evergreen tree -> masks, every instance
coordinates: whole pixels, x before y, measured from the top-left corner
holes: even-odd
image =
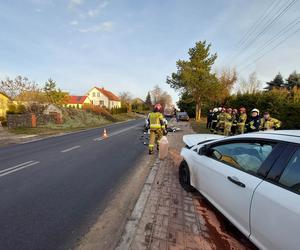
[[[197,42],[195,46],[189,50],[189,60],[177,60],[177,71],[167,78],[167,83],[173,88],[182,92],[186,92],[192,96],[195,102],[196,107],[195,116],[197,121],[200,121],[201,115],[202,104],[207,100],[211,100],[215,98],[216,94],[221,92],[220,89],[221,84],[219,82],[215,74],[211,72],[211,70],[217,57],[217,54],[211,54],[210,50],[211,48],[211,44],[207,44],[206,41],[201,42]]]
[[[275,89],[279,89],[283,87],[285,87],[284,81],[282,76],[279,72],[272,81],[265,83],[268,85],[265,89],[269,91]]]
[[[148,107],[152,107],[152,104],[151,95],[149,91],[146,97],[145,102]]]
[[[287,80],[286,87],[290,90],[291,90],[295,87],[298,87],[299,89],[300,85],[300,74],[298,74],[295,70],[294,72],[290,74]]]

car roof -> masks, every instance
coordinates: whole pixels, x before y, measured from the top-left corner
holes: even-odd
[[[279,130],[275,131],[264,131],[252,133],[243,134],[243,135],[234,136],[234,138],[256,138],[267,139],[290,142],[300,144],[300,130]]]

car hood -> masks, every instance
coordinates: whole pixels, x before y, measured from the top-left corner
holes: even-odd
[[[191,148],[193,146],[206,141],[215,140],[220,139],[225,137],[226,136],[211,134],[192,134],[190,135],[184,135],[183,137],[183,141],[187,146]]]

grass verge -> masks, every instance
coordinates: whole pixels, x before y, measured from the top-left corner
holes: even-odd
[[[50,123],[40,126],[36,128],[20,128],[10,129],[9,132],[19,135],[41,135],[43,136],[59,134],[63,133],[80,131],[82,130],[95,128],[115,123],[100,116],[93,116],[90,114],[84,114],[84,116],[69,117],[65,117],[65,120],[63,124],[56,124]],[[116,122],[121,122],[129,120],[141,118],[141,116],[134,113],[129,113],[127,114],[120,114],[112,115]]]
[[[210,133],[209,129],[206,129],[206,119],[201,119],[201,121],[196,121],[195,119],[191,119],[190,121],[191,125],[192,128],[195,133],[205,134]]]

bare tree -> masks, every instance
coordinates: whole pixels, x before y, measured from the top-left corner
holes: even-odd
[[[172,105],[172,98],[167,92],[162,90],[158,85],[155,85],[152,91],[151,92],[153,104],[157,104],[158,103],[162,105],[163,107],[164,108]]]
[[[250,93],[250,94],[258,92],[261,88],[262,84],[257,78],[257,76],[256,72],[253,72],[249,75],[248,80],[246,80],[243,78],[240,79],[238,83],[238,89],[237,87],[238,92],[243,93]]]
[[[0,91],[4,93],[10,97],[13,100],[22,93],[27,92],[33,92],[38,90],[38,85],[33,82],[29,81],[27,77],[18,76],[14,79],[11,79],[7,77],[5,80],[1,80],[0,83]]]
[[[220,83],[224,89],[227,93],[225,93],[229,95],[232,89],[234,84],[236,83],[237,79],[237,73],[235,68],[232,69],[228,68],[223,68],[221,72],[218,77]]]
[[[132,108],[131,106],[132,96],[130,92],[123,92],[119,93],[119,94],[121,101],[122,106],[125,106],[127,108],[128,112],[131,112]]]

